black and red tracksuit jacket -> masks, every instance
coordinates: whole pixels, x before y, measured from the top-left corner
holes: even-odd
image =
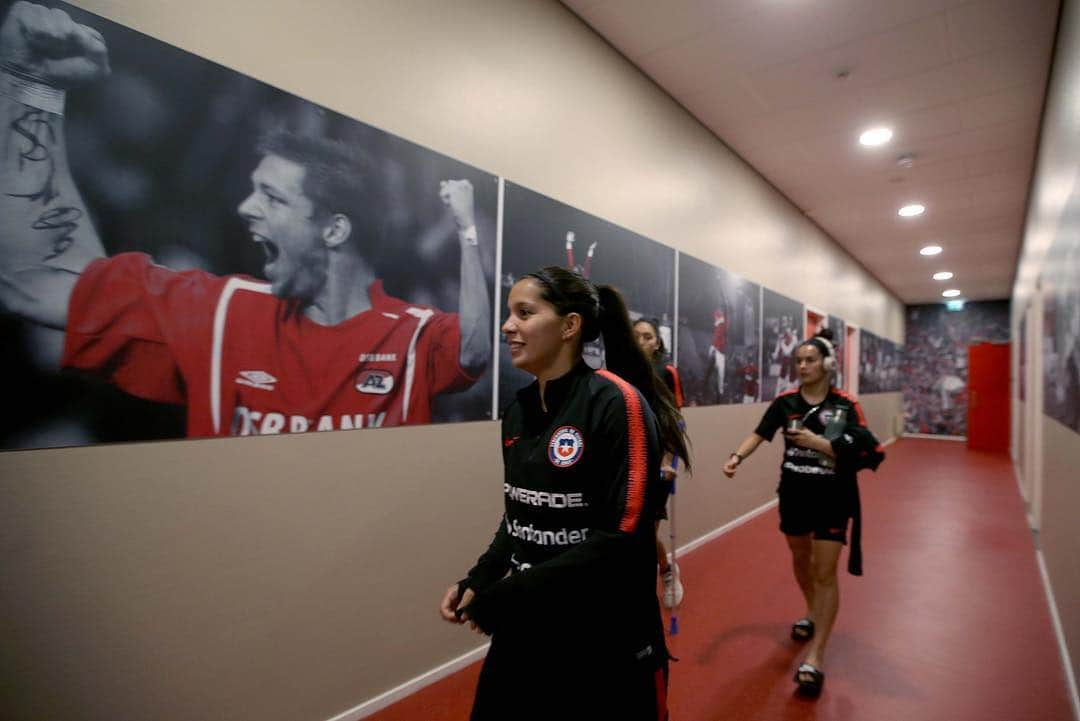
[[[469,617],[493,637],[493,648],[502,641],[535,648],[519,648],[524,653],[545,654],[566,640],[568,653],[667,658],[656,594],[656,560],[653,519],[664,490],[658,479],[661,455],[656,419],[642,396],[631,384],[606,371],[594,371],[582,361],[566,375],[545,384],[546,411],[541,405],[537,382],[521,390],[505,412],[502,424],[505,512],[490,546],[461,583],[477,593],[468,610]]]

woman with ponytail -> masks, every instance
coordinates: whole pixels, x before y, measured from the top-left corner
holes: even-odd
[[[807,614],[792,625],[792,640],[808,643],[809,649],[793,677],[801,694],[813,697],[820,695],[825,679],[823,668],[826,645],[839,609],[837,566],[842,547],[846,543],[849,520],[853,519],[848,571],[854,575],[862,575],[859,499],[855,473],[863,467],[876,468],[884,456],[877,440],[867,428],[861,407],[853,396],[831,385],[831,378],[837,367],[831,332],[827,327],[795,348],[794,361],[801,385],[776,397],[755,429],[731,455],[723,470],[727,477],[733,478],[742,462],[764,441],[771,441],[778,429],[783,431],[785,447],[778,490],[780,526],[791,552],[795,578],[806,602]]]
[[[514,365],[536,377],[505,409],[502,425],[504,513],[490,546],[463,580],[448,589],[441,602],[441,616],[493,637],[477,686],[471,719],[666,719],[667,654],[655,586],[654,515],[665,494],[658,479],[663,447],[675,449],[686,458],[686,441],[672,397],[637,346],[623,299],[613,287],[596,287],[575,273],[553,266],[522,276],[508,296],[509,317],[502,326]],[[582,344],[603,337],[607,370],[593,371],[582,359]]]
[[[648,318],[641,318],[634,323],[633,328],[638,346],[652,365],[654,372],[672,394],[677,408],[681,408],[683,404],[680,378],[674,365],[666,363],[667,351],[656,320]],[[658,569],[663,588],[662,599],[666,608],[673,608],[681,604],[684,594],[678,565],[669,559],[667,551],[659,535],[660,522],[668,518],[666,504],[660,508],[654,524],[657,531],[656,542]],[[673,488],[678,475],[679,455],[667,450],[661,464],[660,477],[667,485],[669,491]]]

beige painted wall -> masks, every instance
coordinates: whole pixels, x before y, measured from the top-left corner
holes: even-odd
[[[1080,487],[1077,470],[1080,466],[1080,441],[1076,433],[1051,418],[1044,416],[1042,451],[1044,455],[1041,526],[1039,533],[1039,543],[1046,565],[1062,626],[1065,643],[1070,653],[1073,677],[1080,680],[1080,565],[1077,560],[1080,549],[1080,536],[1077,532],[1077,513],[1080,508]]]
[[[0,454],[0,610],[4,639],[0,655],[0,717],[7,719],[327,719],[479,645],[479,638],[436,620],[437,599],[485,546],[499,517],[501,474],[494,422],[435,427],[188,442],[152,443]],[[233,1],[190,0],[183,3],[101,0],[78,4],[168,42],[564,201],[736,272],[895,341],[903,342],[903,309],[899,302],[730,152],[560,5],[539,0]],[[721,459],[755,424],[764,406],[693,409],[688,414],[700,473],[684,485],[680,537],[687,541],[771,499],[778,460],[763,456],[734,483],[719,480]],[[872,425],[884,441],[900,406],[899,393],[863,398]],[[828,275],[828,284],[803,281]]]
[[[1019,334],[1020,315],[1032,300],[1037,308],[1035,334],[1041,331],[1041,307],[1037,285],[1047,249],[1059,235],[1076,244],[1076,207],[1069,208],[1067,202],[1076,182],[1080,182],[1080,57],[1080,4],[1075,0],[1064,0],[1041,130],[1038,156],[1029,199],[1022,251],[1012,302],[1014,340]],[[1076,532],[1080,497],[1076,469],[1080,467],[1080,437],[1049,417],[1041,414],[1034,419],[1030,412],[1024,468],[1034,476],[1023,484],[1031,487],[1032,515],[1039,527],[1039,545],[1046,563],[1049,580],[1063,627],[1064,640],[1071,659],[1074,692],[1080,677],[1080,590],[1080,533]],[[1029,359],[1032,383],[1028,385],[1028,402],[1041,410],[1042,364],[1039,358]],[[1029,351],[1041,352],[1041,343],[1028,343]],[[1080,703],[1074,695],[1075,710],[1080,718]]]

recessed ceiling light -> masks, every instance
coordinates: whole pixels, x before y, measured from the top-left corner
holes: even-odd
[[[890,128],[878,127],[867,130],[862,133],[859,138],[859,142],[865,146],[878,146],[889,142],[893,134]]]
[[[933,274],[933,279],[941,281],[946,280],[953,278],[954,274],[948,271],[942,271]]]
[[[939,254],[942,252],[942,247],[935,245],[929,245],[924,247],[919,251],[921,255],[927,256],[931,256]]]
[[[898,215],[905,217],[911,217],[920,215],[925,212],[925,206],[917,203],[904,206],[898,210]]]
[[[961,291],[957,289],[949,289],[942,292],[942,296],[948,298],[954,298],[960,295]]]

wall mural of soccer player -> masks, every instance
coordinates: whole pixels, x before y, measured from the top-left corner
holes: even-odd
[[[0,28],[0,145],[0,324],[9,376],[47,381],[42,403],[25,403],[35,412],[0,429],[0,446],[11,448],[167,437],[266,434],[490,418],[490,374],[497,178],[80,10],[60,11],[18,2]],[[71,377],[72,369],[98,380]],[[16,389],[14,403],[30,393]]]
[[[900,373],[901,351],[894,342],[863,329],[860,333],[860,356],[859,383],[860,395],[865,395],[869,393],[896,392],[901,390]],[[959,381],[959,385],[952,381],[948,381],[948,392],[952,393],[966,387],[966,382]],[[966,345],[962,362],[964,366],[964,376],[966,379]]]
[[[881,373],[882,360],[881,339],[875,334],[864,329],[860,329],[859,348],[859,386],[860,394],[864,395],[881,391],[879,382]]]
[[[616,286],[626,299],[632,321],[644,316],[660,319],[660,332],[669,348],[674,314],[675,250],[609,222],[511,182],[506,181],[504,192],[502,268],[500,312],[505,313],[505,297],[521,275],[543,266],[558,265],[575,271],[596,284]],[[499,407],[503,407],[512,400],[517,390],[531,382],[531,376],[513,367],[504,339],[499,350]],[[603,347],[600,340],[584,344],[582,352],[587,364],[594,368],[601,367],[603,360]]]
[[[903,348],[890,339],[882,339],[884,351],[883,358],[883,375],[881,383],[884,392],[898,392],[902,390],[900,374],[900,368],[902,360]]]
[[[1042,283],[1044,302],[1043,320],[1044,324],[1044,413],[1074,431],[1080,433],[1080,239],[1077,235],[1075,219],[1080,215],[1080,177],[1078,177],[1062,217],[1074,219],[1071,223],[1062,222],[1044,261]]]
[[[761,313],[760,286],[726,270],[685,254],[679,254],[679,336],[678,361],[687,405],[702,405],[757,402],[759,395],[760,374],[758,363],[760,352],[759,330]]]
[[[833,315],[828,315],[825,326],[829,328],[833,335],[833,344],[837,366],[833,383],[838,389],[844,389],[846,366],[845,344],[846,336],[846,324],[843,319]]]
[[[764,287],[762,305],[762,366],[766,371],[763,378],[761,400],[770,401],[782,393],[798,387],[798,376],[793,354],[804,335],[805,311],[803,304]]]

